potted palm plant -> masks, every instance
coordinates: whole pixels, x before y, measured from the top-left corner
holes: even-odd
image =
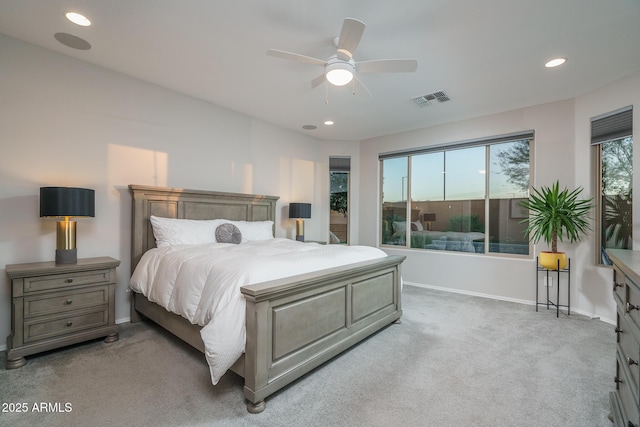
[[[528,224],[525,232],[533,243],[537,243],[541,239],[551,246],[551,251],[541,251],[539,255],[539,262],[542,267],[551,270],[566,268],[567,258],[565,252],[559,252],[557,246],[558,240],[562,241],[566,238],[571,242],[576,242],[591,229],[588,224],[589,212],[593,206],[592,199],[578,199],[582,190],[581,186],[571,192],[566,188],[559,190],[559,182],[557,181],[550,187],[541,186],[540,189],[533,188],[529,198],[521,203],[522,207],[529,210],[529,217],[521,222]]]

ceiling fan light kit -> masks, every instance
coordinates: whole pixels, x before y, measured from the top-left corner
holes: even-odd
[[[328,81],[335,86],[343,86],[351,82],[354,76],[354,68],[353,61],[344,61],[334,58],[329,60],[325,66],[325,74],[327,81]]]

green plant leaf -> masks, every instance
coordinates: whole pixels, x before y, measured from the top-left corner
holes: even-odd
[[[579,199],[579,195],[583,191],[582,186],[571,191],[566,188],[560,191],[558,180],[550,187],[542,186],[538,189],[533,187],[529,198],[519,204],[529,211],[529,217],[520,222],[528,224],[525,232],[533,243],[543,240],[550,245],[553,252],[557,252],[557,244],[558,240],[562,242],[566,239],[570,242],[575,242],[580,240],[581,235],[585,234],[590,230],[589,221],[589,212],[593,208],[592,199]]]

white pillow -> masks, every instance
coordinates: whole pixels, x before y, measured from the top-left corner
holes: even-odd
[[[236,226],[240,230],[242,237],[241,243],[264,240],[273,239],[273,221],[229,221],[223,220],[224,222],[228,222]]]
[[[227,221],[221,220],[198,220],[180,219],[159,217],[151,215],[150,219],[157,247],[185,244],[202,244],[216,242],[215,231],[218,225]]]
[[[411,223],[414,224],[416,228],[416,231],[424,231],[424,229],[421,222],[419,221],[415,221]]]
[[[396,233],[405,233],[406,231],[406,222],[404,221],[394,221],[393,224],[393,232]]]

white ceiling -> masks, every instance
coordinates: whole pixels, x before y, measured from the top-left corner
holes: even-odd
[[[297,0],[0,0],[0,33],[128,75],[133,76],[317,138],[333,140],[359,140],[527,106],[571,98],[640,71],[640,1],[634,0],[335,0],[310,1]],[[354,58],[358,61],[392,58],[417,58],[418,72],[397,74],[367,74],[360,76],[373,96],[356,86],[354,96],[351,86],[336,88],[324,84],[310,91],[305,85],[322,73],[322,67],[266,56],[266,50],[273,48],[325,59],[336,52],[332,39],[338,35],[345,17],[357,18],[367,25]],[[68,32],[90,42],[91,50],[74,50],[53,39],[56,32]],[[412,98],[443,89],[452,100],[421,109]],[[85,28],[69,23],[63,15],[69,10],[85,14],[94,24]],[[556,56],[568,57],[565,66],[547,70],[542,64]],[[317,125],[316,131],[302,130],[306,124]],[[336,122],[334,126],[322,125],[327,118]]]

